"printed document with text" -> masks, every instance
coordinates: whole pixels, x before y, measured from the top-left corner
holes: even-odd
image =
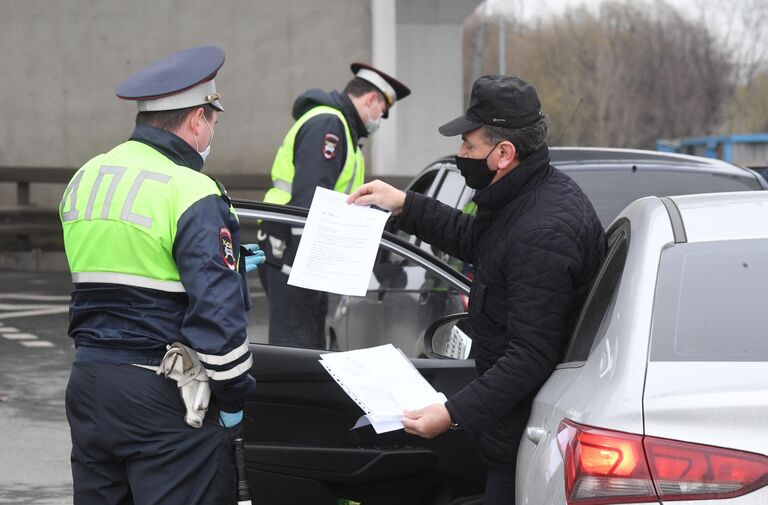
[[[365,296],[370,279],[383,230],[390,213],[374,208],[346,203],[347,195],[318,187],[315,193],[288,280],[288,285],[346,295]]]

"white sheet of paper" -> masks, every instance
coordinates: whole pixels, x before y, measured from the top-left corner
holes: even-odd
[[[370,279],[383,230],[390,213],[366,206],[348,205],[346,201],[348,195],[318,187],[315,192],[288,281],[293,286],[345,295],[365,296]]]
[[[424,378],[400,350],[389,344],[381,346],[344,352],[322,354],[320,362],[345,391],[364,411],[365,415],[355,424],[354,428],[371,424],[378,434],[404,428],[401,421],[403,411],[418,409],[434,403],[445,403],[446,396],[436,391]]]

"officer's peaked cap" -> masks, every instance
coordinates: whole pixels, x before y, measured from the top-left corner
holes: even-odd
[[[410,94],[411,90],[404,84],[393,77],[370,65],[363,63],[356,62],[351,64],[350,68],[355,76],[371,83],[384,95],[387,103],[387,108],[392,107],[397,100],[401,100]],[[388,109],[384,116],[388,116]]]
[[[160,111],[181,109],[198,105],[210,104],[220,111],[224,110],[219,100],[220,96],[215,87],[214,78],[226,59],[224,53],[220,48],[212,46],[203,46],[180,51],[155,62],[131,76],[117,88],[116,94],[119,98],[137,101],[138,111]]]

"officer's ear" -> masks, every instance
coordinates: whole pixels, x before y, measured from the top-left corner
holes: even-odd
[[[366,93],[364,102],[366,106],[370,107],[373,103],[377,101],[378,99],[379,92],[374,90],[373,90]]]
[[[205,111],[203,107],[199,107],[192,110],[188,116],[189,125],[192,131],[195,135],[199,135],[204,127],[204,122],[202,116],[204,115]]]

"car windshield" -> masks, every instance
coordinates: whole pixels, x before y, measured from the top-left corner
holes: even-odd
[[[607,227],[624,208],[636,199],[649,196],[670,196],[703,193],[758,190],[762,189],[756,179],[748,174],[737,176],[717,174],[687,170],[677,170],[669,167],[659,168],[638,167],[635,171],[631,166],[582,169],[564,165],[563,169],[582,189],[593,204],[603,226]]]
[[[768,361],[768,311],[765,307],[766,280],[768,276],[768,239],[677,244],[662,254],[654,306],[651,355],[651,361]]]

